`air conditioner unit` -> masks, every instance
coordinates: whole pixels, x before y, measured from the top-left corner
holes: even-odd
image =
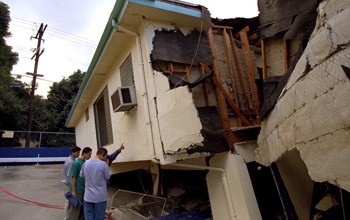
[[[134,86],[130,86],[126,87],[118,87],[111,97],[112,104],[113,110],[114,112],[118,112],[127,111],[136,106],[136,99],[135,90]]]

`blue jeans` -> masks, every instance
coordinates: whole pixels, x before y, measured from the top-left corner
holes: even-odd
[[[107,204],[107,201],[102,202],[98,203],[93,203],[84,201],[84,212],[85,220],[104,220],[105,212]]]

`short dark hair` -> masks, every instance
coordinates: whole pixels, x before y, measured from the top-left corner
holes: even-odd
[[[97,151],[96,155],[101,155],[105,156],[107,153],[108,155],[108,153],[107,149],[103,148],[99,148]]]
[[[73,153],[77,152],[81,150],[81,148],[77,146],[74,146],[70,148],[70,152]]]
[[[93,150],[89,147],[85,147],[82,152],[82,154],[85,154],[90,152]]]

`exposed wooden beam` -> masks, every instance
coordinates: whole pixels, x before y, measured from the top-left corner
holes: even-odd
[[[231,82],[231,88],[233,92],[235,101],[238,103],[238,99],[237,94],[236,84],[234,76],[233,66],[232,65],[233,63],[231,58],[231,54],[229,48],[229,37],[226,29],[223,29],[223,39],[225,51],[226,59],[227,66],[229,71],[229,75]],[[239,123],[240,125],[240,122]]]
[[[219,113],[223,129],[224,134],[229,145],[231,152],[234,152],[234,136],[231,131],[230,126],[230,124],[228,116],[227,108],[224,95],[220,92],[218,85],[216,88],[216,92],[219,108]],[[213,31],[211,27],[208,31],[208,39],[211,50],[213,61],[214,76],[211,78],[215,81],[216,81],[221,85],[219,66],[217,57],[216,48]]]
[[[259,40],[261,41],[261,46],[262,62],[263,80],[265,80],[267,76],[267,68],[266,53],[265,43],[263,39]]]
[[[251,56],[251,54],[247,32],[249,29],[245,28],[244,31],[240,31],[240,36],[242,44],[242,48],[244,52],[244,59],[247,67],[247,71],[249,76],[249,82],[252,95],[253,99],[253,106],[255,111],[257,124],[260,124],[260,119],[258,110],[259,106],[259,102],[256,84],[255,85],[254,69],[254,65]]]
[[[214,77],[213,79],[214,83],[219,90],[219,91],[224,97],[227,102],[230,106],[241,121],[244,126],[249,126],[250,124],[249,122],[242,113],[239,109],[237,105],[233,101],[230,96],[224,89],[220,82]]]
[[[239,81],[243,95],[242,97],[243,107],[245,108],[249,108],[249,104],[248,102],[249,98],[247,97],[247,93],[245,83],[243,77],[242,71],[237,52],[234,38],[233,37],[232,32],[229,32],[229,36],[231,45],[231,48],[235,64]]]
[[[205,80],[202,85],[204,95],[206,106],[209,106],[210,102],[209,104],[209,91],[208,84]],[[205,65],[204,67],[203,62],[200,61],[199,64],[199,69],[201,73],[202,74],[209,73],[211,71],[209,67],[207,68],[210,70],[205,69]]]

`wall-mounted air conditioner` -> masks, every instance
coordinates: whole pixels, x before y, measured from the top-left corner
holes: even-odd
[[[111,97],[112,104],[113,110],[114,112],[118,112],[127,111],[136,106],[136,99],[135,90],[134,86],[129,86],[125,87],[118,87]]]

